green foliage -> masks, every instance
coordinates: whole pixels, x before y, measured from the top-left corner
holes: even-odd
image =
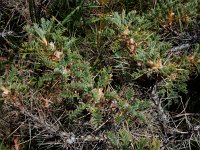
[[[107,136],[110,142],[114,147],[116,149],[124,150],[126,149],[143,150],[147,149],[152,150],[159,150],[160,148],[160,141],[155,138],[154,137],[152,141],[148,141],[150,140],[146,138],[141,138],[137,141],[138,142],[134,141],[133,137],[130,132],[130,131],[125,128],[121,128],[117,133],[109,132],[108,131]]]
[[[114,146],[115,149],[130,149],[131,147],[131,143],[133,139],[132,140],[132,136],[131,134],[127,129],[123,128],[121,129],[116,133],[118,134],[111,133],[113,132],[108,132],[107,134],[108,138],[113,146]]]
[[[19,50],[19,54],[8,67],[4,67],[0,82],[1,99],[8,104],[15,104],[16,107],[20,104],[28,110],[33,111],[36,115],[40,113],[34,111],[42,108],[47,117],[43,120],[51,118],[56,121],[55,126],[59,126],[76,135],[77,141],[86,145],[88,141],[81,138],[91,134],[97,136],[91,143],[91,146],[98,138],[107,134],[107,139],[101,139],[103,144],[110,146],[114,149],[159,150],[162,143],[162,140],[153,137],[162,137],[163,133],[158,132],[158,125],[154,121],[160,117],[159,110],[162,106],[164,111],[174,104],[182,103],[181,95],[189,93],[188,82],[195,76],[199,74],[200,68],[200,56],[198,39],[190,40],[186,40],[189,47],[185,49],[179,48],[185,43],[181,36],[188,32],[195,32],[197,28],[192,24],[197,24],[198,5],[197,0],[191,2],[186,0],[163,1],[159,0],[154,2],[141,0],[136,1],[124,0],[109,1],[107,0],[93,1],[75,0],[77,1],[63,0],[65,1],[57,0],[51,1],[46,8],[46,17],[53,15],[56,16],[49,19],[40,18],[36,15],[37,7],[35,1],[29,0],[29,11],[33,24],[26,25],[24,29],[27,33],[27,39]],[[159,101],[166,100],[159,108],[154,103],[155,99]],[[34,129],[33,134],[41,132]],[[36,109],[34,104],[41,105]],[[53,115],[60,118],[53,119]],[[72,142],[72,147],[77,145]],[[181,41],[175,40],[181,37]],[[142,137],[149,137],[150,134],[151,139]],[[0,55],[5,55],[3,51]]]
[[[112,75],[109,70],[111,69],[109,69],[103,68],[100,72],[99,78],[98,81],[98,87],[100,87],[104,88],[108,85],[109,85],[112,80]]]
[[[197,52],[192,52],[188,56],[188,53],[186,52],[178,57],[170,52],[171,47],[172,47],[171,43],[167,42],[161,40],[157,32],[152,32],[152,25],[156,22],[153,20],[150,21],[148,16],[142,16],[138,15],[135,11],[128,12],[127,15],[124,10],[121,14],[114,12],[112,16],[108,17],[108,21],[112,24],[111,28],[118,27],[114,29],[118,35],[119,39],[114,41],[112,45],[114,56],[111,55],[110,58],[117,59],[117,63],[116,67],[121,70],[122,70],[123,74],[130,75],[134,80],[138,80],[146,76],[149,78],[155,78],[155,74],[159,78],[164,79],[159,83],[158,93],[162,93],[164,97],[179,97],[179,92],[183,93],[187,93],[187,86],[185,82],[190,79],[190,74],[196,71],[199,67],[195,65],[198,57],[195,56]],[[125,49],[123,45],[118,42],[121,40],[127,42],[133,41],[133,45],[132,48],[130,44],[124,43],[128,47]],[[135,63],[134,68],[128,68],[128,63]],[[183,8],[182,4],[177,2],[176,8]],[[193,62],[188,59],[192,55]],[[185,13],[191,16],[195,16],[191,13]],[[152,10],[158,12],[157,7]],[[130,53],[128,57],[127,52],[127,48]],[[164,8],[163,4],[158,3],[158,8],[161,4]],[[196,1],[192,4],[196,7]],[[166,7],[169,7],[168,3],[166,3]],[[167,16],[167,12],[163,15]],[[177,20],[173,20],[174,24]],[[187,9],[190,9],[188,5]],[[160,9],[165,11],[166,9]],[[194,13],[196,10],[194,8]]]
[[[39,75],[36,86],[38,88],[43,88],[49,84],[49,86],[53,85],[54,81],[59,79],[62,85],[62,89],[60,94],[63,98],[72,99],[71,104],[69,105],[74,105],[73,99],[79,99],[77,100],[86,99],[83,97],[89,97],[85,100],[89,103],[75,103],[76,109],[69,113],[69,118],[73,118],[77,116],[81,115],[81,111],[85,109],[91,113],[91,123],[96,129],[103,121],[103,117],[107,118],[108,113],[105,113],[106,108],[109,114],[110,110],[106,106],[113,98],[117,100],[116,106],[122,113],[122,114],[131,119],[133,117],[138,117],[144,120],[145,117],[139,111],[149,106],[142,102],[141,103],[137,101],[135,104],[127,101],[133,98],[133,93],[129,90],[126,96],[122,98],[117,93],[114,89],[109,88],[112,81],[112,77],[111,68],[102,68],[97,74],[94,80],[94,74],[91,70],[90,64],[82,59],[82,57],[76,49],[73,44],[74,39],[64,36],[64,27],[58,23],[58,24],[53,20],[50,21],[42,19],[42,24],[40,25],[35,24],[31,27],[25,27],[30,34],[33,41],[29,44],[25,43],[24,48],[20,51],[24,59],[32,59],[36,71],[42,67],[46,69]],[[125,113],[128,111],[130,113]]]
[[[127,100],[131,100],[133,98],[134,94],[135,94],[133,89],[129,88],[128,87],[125,93],[125,97]]]
[[[29,45],[25,44],[24,46],[25,50],[22,50],[22,55],[23,53],[24,57],[28,54],[29,54],[35,58],[39,63],[35,63],[35,67],[38,68],[42,66],[51,69],[51,73],[49,75],[45,74],[42,78],[40,76],[39,82],[38,80],[40,86],[44,80],[53,80],[50,78],[46,76],[48,76],[54,74],[56,75],[57,73],[61,74],[64,78],[64,80],[69,81],[69,78],[71,78],[70,83],[63,83],[67,87],[71,89],[72,90],[77,89],[75,90],[84,89],[86,92],[90,87],[91,89],[93,83],[92,75],[89,70],[90,70],[88,63],[81,60],[82,59],[80,55],[75,50],[71,51],[70,47],[72,46],[74,41],[75,41],[73,37],[71,39],[67,37],[62,35],[63,34],[65,30],[63,30],[64,28],[59,25],[54,25],[54,20],[49,21],[45,21],[43,18],[41,21],[43,23],[39,27],[36,23],[32,28],[28,27],[27,26],[27,30],[31,33],[32,37],[32,41]]]
[[[195,19],[197,16],[198,6],[198,2],[195,0],[191,2],[192,1],[186,1],[180,0],[182,1],[177,0],[171,1],[165,0],[167,1],[158,1],[158,2],[155,8],[148,14],[147,13],[148,18],[152,21],[152,25],[158,27],[158,29],[160,25],[169,25],[169,24],[173,26],[177,25],[181,31],[184,26],[187,27],[187,25],[192,25],[193,22],[194,24]]]
[[[138,150],[142,150],[147,149],[148,145],[148,140],[144,138],[143,138],[141,139],[140,139],[138,143],[135,145],[135,149]]]
[[[97,110],[92,112],[91,120],[90,120],[92,125],[96,128],[100,126],[103,122],[103,116],[100,111],[101,110]]]
[[[2,142],[0,145],[0,150],[6,150],[6,146],[5,148]]]

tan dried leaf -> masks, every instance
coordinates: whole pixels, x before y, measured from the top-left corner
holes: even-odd
[[[46,47],[48,44],[48,43],[45,37],[44,38],[43,37],[41,41]]]
[[[127,28],[122,32],[122,36],[126,36],[130,34],[132,32]]]
[[[105,4],[109,1],[107,0],[99,0],[100,5],[102,6],[107,5]]]
[[[5,95],[5,96],[10,94],[12,92],[10,90],[4,87],[1,87],[0,89],[2,90],[2,94]]]
[[[171,26],[175,19],[175,13],[172,11],[170,11],[166,18],[167,20],[167,24],[168,22],[169,26]]]
[[[55,50],[55,47],[54,42],[50,42],[49,45],[51,49],[51,50]]]
[[[159,59],[155,62],[154,62],[150,60],[147,62],[151,67],[153,69],[159,69],[163,67],[161,59]]]
[[[64,55],[63,52],[57,51],[54,52],[55,57],[59,60],[63,58]]]
[[[102,99],[104,97],[103,88],[97,88],[96,90],[96,88],[92,90],[93,96],[94,94],[95,99],[97,102],[101,100],[99,99]]]

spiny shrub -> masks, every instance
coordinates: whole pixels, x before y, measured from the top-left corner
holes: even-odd
[[[65,105],[66,111],[66,116],[65,120],[69,126],[77,123],[77,119],[81,117],[83,118],[83,122],[88,121],[93,131],[94,132],[107,130],[111,130],[124,122],[135,123],[132,121],[138,119],[146,123],[147,119],[143,112],[146,109],[152,104],[150,102],[134,98],[133,89],[129,88],[126,94],[121,95],[112,87],[111,82],[113,81],[112,76],[112,69],[108,67],[103,67],[97,72],[95,68],[88,62],[83,59],[76,47],[76,38],[72,37],[67,37],[65,34],[65,28],[53,19],[49,20],[41,19],[41,24],[36,24],[24,27],[29,34],[30,41],[24,43],[23,48],[20,49],[21,58],[23,62],[20,67],[13,67],[12,71],[7,74],[2,78],[1,86],[4,93],[4,98],[7,99],[12,98],[11,102],[21,101],[28,107],[32,103],[29,97],[31,92],[35,90],[40,92],[40,97],[34,99],[44,99],[42,104],[44,108],[49,108],[54,109],[58,106]],[[85,114],[89,114],[89,120],[84,120]],[[53,100],[52,104],[44,98]],[[62,99],[60,103],[56,103],[58,98]],[[108,129],[104,129],[103,125],[108,126]],[[14,99],[14,95],[18,97],[18,99]],[[14,90],[16,91],[14,93],[10,92]],[[109,122],[109,126],[106,124]]]

